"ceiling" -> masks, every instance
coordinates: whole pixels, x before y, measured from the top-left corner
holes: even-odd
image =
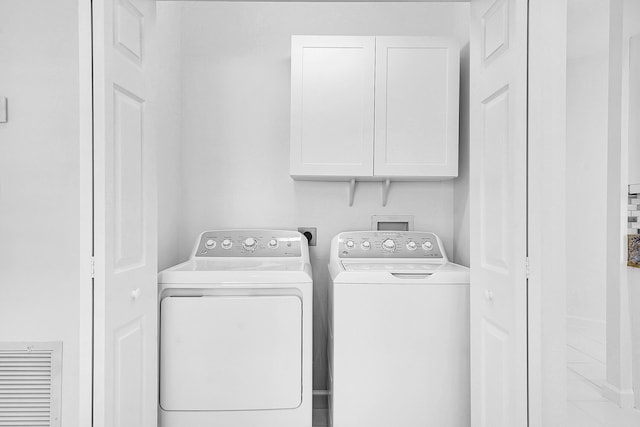
[[[467,3],[471,0],[157,0],[160,1],[241,1],[264,2],[278,1],[287,2],[386,2],[390,3],[399,2],[436,2],[434,3],[463,2]]]

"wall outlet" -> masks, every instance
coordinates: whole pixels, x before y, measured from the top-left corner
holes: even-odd
[[[307,237],[309,246],[316,246],[317,236],[317,228],[315,227],[298,227],[298,232],[299,232]]]

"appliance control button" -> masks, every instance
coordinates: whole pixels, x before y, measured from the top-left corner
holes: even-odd
[[[221,247],[224,249],[230,249],[233,245],[232,241],[229,239],[224,239],[221,244]]]
[[[422,248],[427,251],[429,251],[433,249],[433,244],[429,241],[427,241],[422,244]]]
[[[348,240],[345,244],[348,249],[353,249],[355,246],[355,242],[352,240]]]
[[[243,245],[244,249],[249,250],[255,250],[257,247],[257,240],[251,237],[244,239]]]
[[[371,247],[371,243],[368,241],[363,241],[361,244],[361,248],[364,250],[369,250]]]
[[[268,244],[269,247],[272,248],[276,248],[278,245],[278,241],[275,239],[271,239]]]
[[[412,241],[409,241],[406,246],[408,250],[413,251],[417,249],[417,245],[416,242]]]
[[[396,246],[395,242],[391,239],[387,239],[382,242],[382,247],[385,251],[392,252],[394,251]]]
[[[205,242],[205,246],[207,249],[211,249],[215,248],[216,244],[215,240],[211,239],[209,239]]]

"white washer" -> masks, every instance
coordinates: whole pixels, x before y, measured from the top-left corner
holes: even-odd
[[[161,427],[190,427],[213,426],[236,427],[312,427],[312,278],[307,239],[298,232],[270,230],[219,230],[202,232],[188,261],[159,273],[160,363],[159,423]]]
[[[391,426],[414,427],[469,427],[470,421],[469,269],[448,262],[441,240],[433,233],[410,232],[366,231],[340,233],[332,241],[329,269],[331,274],[329,341],[328,345],[331,425],[335,427],[387,427]]]

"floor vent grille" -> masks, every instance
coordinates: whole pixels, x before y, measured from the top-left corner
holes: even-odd
[[[0,427],[35,426],[60,427],[60,409],[62,361],[62,342],[16,343],[0,342]]]

